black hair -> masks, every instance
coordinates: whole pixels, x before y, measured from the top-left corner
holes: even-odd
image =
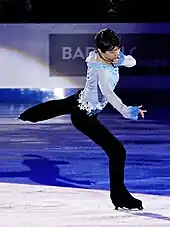
[[[112,50],[116,47],[120,47],[121,45],[121,40],[117,33],[116,34],[113,30],[109,29],[103,29],[97,33],[95,37],[94,42],[96,46],[96,48],[101,50],[101,52],[111,51]]]

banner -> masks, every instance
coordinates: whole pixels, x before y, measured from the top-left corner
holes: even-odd
[[[126,55],[131,54],[136,58],[137,66],[130,68],[120,67],[120,80],[118,86],[129,89],[170,89],[170,62],[169,55],[170,49],[169,45],[170,35],[170,23],[113,23],[111,24],[101,23],[99,24],[0,24],[0,88],[8,88],[39,89],[44,88],[48,89],[63,88],[83,88],[85,83],[86,67],[85,60],[91,50],[94,50],[93,40],[96,33],[103,28],[110,28],[117,32],[122,38],[122,50]]]
[[[123,44],[122,46],[122,50],[126,55],[130,54],[136,59],[137,63],[135,67],[128,69],[124,67],[120,67],[121,75],[124,76],[134,76],[149,75],[158,76],[163,75],[170,76],[170,45],[169,47],[170,34],[121,34]],[[86,67],[85,60],[89,53],[91,51],[95,49],[93,42],[95,34],[49,34],[49,53],[50,75],[51,76],[83,76],[86,74]]]

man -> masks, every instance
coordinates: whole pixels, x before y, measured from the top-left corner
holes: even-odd
[[[61,100],[54,100],[43,103],[25,111],[25,112],[20,115],[19,119],[24,120],[28,120],[34,122],[65,114],[71,114],[71,120],[76,129],[88,136],[91,140],[101,147],[105,152],[109,159],[110,187],[110,198],[116,209],[123,208],[133,209],[134,208],[143,209],[141,201],[133,197],[128,191],[124,183],[124,171],[126,155],[126,150],[122,144],[105,126],[101,124],[97,117],[100,112],[101,112],[108,102],[123,115],[122,116],[128,119],[137,120],[140,114],[143,118],[146,110],[142,110],[140,105],[136,107],[126,106],[114,92],[114,89],[119,79],[119,66],[133,67],[136,63],[135,59],[130,55],[126,56],[120,51],[121,44],[120,37],[113,31],[109,29],[103,29],[96,34],[95,39],[96,50],[91,52],[90,53],[86,60],[87,66],[87,75],[85,87],[76,94]]]

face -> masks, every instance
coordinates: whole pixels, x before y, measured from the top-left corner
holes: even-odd
[[[102,53],[102,55],[105,59],[110,61],[114,61],[119,59],[120,52],[120,48],[119,47],[115,47],[114,49],[110,51],[106,51],[105,53]]]

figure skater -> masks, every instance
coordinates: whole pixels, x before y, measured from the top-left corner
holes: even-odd
[[[141,109],[142,106],[126,106],[115,93],[114,90],[119,79],[119,66],[132,67],[136,65],[136,61],[131,55],[125,55],[120,51],[121,43],[120,37],[113,31],[109,29],[103,29],[97,33],[94,40],[96,47],[96,51],[91,51],[86,59],[87,67],[87,75],[84,89],[80,90],[75,94],[64,99],[48,101],[32,107],[20,115],[19,119],[26,121],[36,122],[49,119],[58,116],[66,114],[70,114],[72,123],[78,130],[87,136],[104,150],[109,159],[110,190],[110,198],[116,209],[121,208],[134,209],[136,208],[140,210],[143,209],[142,201],[135,198],[128,192],[124,182],[124,172],[126,156],[126,150],[122,144],[98,119],[98,114],[101,112],[108,102],[126,119],[137,120],[140,114],[143,119],[146,111]]]

